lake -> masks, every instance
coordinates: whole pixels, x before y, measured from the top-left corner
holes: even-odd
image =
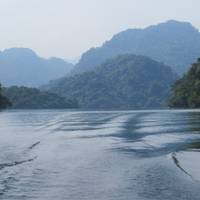
[[[140,200],[200,200],[200,110],[159,110],[137,111],[94,111],[40,110],[35,111],[27,110],[8,110],[0,113],[0,199],[7,200],[27,200],[31,199],[38,200]]]

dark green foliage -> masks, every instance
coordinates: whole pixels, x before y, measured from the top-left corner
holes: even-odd
[[[198,61],[192,65],[192,66],[188,72],[188,73],[184,75],[184,77],[177,81],[173,87],[173,95],[170,100],[170,103],[169,103],[171,107],[184,108],[200,108],[200,59],[198,59]]]
[[[3,89],[3,93],[12,103],[12,108],[23,109],[50,109],[69,108],[77,108],[78,106],[77,102],[76,101],[68,100],[68,102],[65,98],[58,96],[58,95],[47,92],[43,92],[37,89],[33,88],[21,87],[14,86],[12,87]]]
[[[10,107],[11,105],[10,101],[4,96],[2,94],[2,88],[0,83],[0,109],[4,109]]]
[[[113,38],[105,43],[100,47],[91,49],[82,55],[82,57],[80,61],[74,70],[74,73],[78,73],[83,72],[90,70],[95,66],[105,62],[107,59],[118,56],[117,55],[129,53],[139,55],[144,55],[149,57],[153,59],[164,63],[172,67],[174,71],[178,72],[179,74],[183,74],[194,61],[198,58],[200,50],[200,34],[198,30],[194,28],[191,24],[183,22],[179,22],[171,20],[171,21],[154,26],[149,27],[144,29],[130,29],[115,35]]]
[[[68,98],[73,98],[78,99],[80,106],[84,108],[148,108],[164,106],[166,97],[168,97],[171,85],[175,82],[177,75],[171,71],[171,68],[143,56],[137,56],[128,54],[126,55],[122,55],[108,61],[104,64],[98,67],[93,71],[87,72],[70,77],[67,77],[51,83],[48,87],[51,92],[55,92]]]

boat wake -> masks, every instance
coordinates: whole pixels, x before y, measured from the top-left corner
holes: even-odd
[[[12,167],[23,164],[25,163],[35,161],[33,160],[37,159],[37,156],[34,157],[29,159],[19,161],[15,161],[10,163],[4,163],[0,164],[0,170],[1,170],[8,167]]]

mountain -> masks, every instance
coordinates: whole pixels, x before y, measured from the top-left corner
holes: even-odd
[[[30,49],[24,48],[10,48],[12,49],[7,49],[0,53],[0,80],[4,86],[9,86],[14,85],[23,86],[21,85],[36,87],[46,83],[51,80],[59,78],[68,73],[72,69],[72,65],[59,58],[55,58],[45,59],[40,57],[34,52]]]
[[[87,71],[91,69],[95,66],[102,64],[106,60],[121,54],[125,54],[129,53],[138,55],[142,55],[146,56],[170,66],[179,74],[183,74],[194,61],[198,58],[200,50],[200,32],[189,23],[185,22],[180,22],[171,20],[154,26],[148,27],[144,29],[130,29],[117,34],[110,40],[106,42],[100,47],[91,49],[84,53],[78,64],[76,66],[73,71],[73,73],[81,73]]]
[[[2,88],[0,83],[0,109],[4,109],[10,107],[11,105],[10,101],[4,96],[2,94]]]
[[[139,56],[128,54],[126,55],[122,55],[107,61],[103,64],[95,69],[95,70],[72,76],[63,78],[59,80],[50,83],[46,89],[50,91],[65,97],[68,99],[77,99],[81,108],[148,108],[165,106],[165,100],[169,95],[171,86],[177,78],[176,74],[172,72],[171,68],[144,56]]]
[[[64,98],[52,93],[41,91],[39,89],[33,88],[21,87],[13,86],[9,88],[3,88],[3,94],[12,104],[12,108],[17,109],[58,109],[63,108],[61,109],[70,108],[78,108],[78,103],[74,100],[67,100]]]
[[[200,108],[200,59],[198,59],[198,61],[192,65],[192,66],[188,72],[188,73],[184,75],[184,77],[177,81],[173,87],[173,94],[170,100],[170,106],[176,108]]]

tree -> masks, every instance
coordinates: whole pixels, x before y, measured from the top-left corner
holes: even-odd
[[[2,94],[2,88],[0,83],[0,109],[4,109],[10,107],[11,105],[10,101],[4,96]]]
[[[172,89],[173,93],[172,97],[170,99],[169,104],[171,107],[180,108],[200,108],[200,58],[199,58],[196,63],[193,64],[187,74],[184,75],[183,78],[182,78],[176,82]]]

